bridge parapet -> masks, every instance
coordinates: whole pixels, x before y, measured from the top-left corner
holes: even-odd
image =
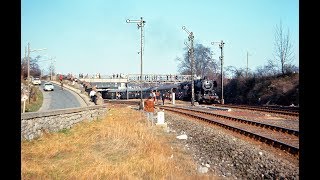
[[[111,83],[109,82],[114,83],[126,83],[129,81],[126,79],[120,79],[104,78],[81,78],[78,80],[87,82],[92,83],[92,82],[95,83],[104,83],[102,82]]]
[[[83,81],[91,83],[140,83],[142,79],[143,84],[144,83],[155,83],[159,82],[168,83],[182,82],[187,81],[191,81],[191,75],[180,75],[162,74],[143,74],[141,80],[141,76],[138,74],[128,74],[130,75],[122,76],[120,77],[122,78],[115,78],[112,76],[102,76],[99,78],[80,78],[81,81]]]

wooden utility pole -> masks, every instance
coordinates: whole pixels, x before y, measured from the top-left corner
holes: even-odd
[[[27,78],[28,84],[30,82],[30,78],[29,80],[30,76],[30,43],[28,43],[28,49],[27,64]]]

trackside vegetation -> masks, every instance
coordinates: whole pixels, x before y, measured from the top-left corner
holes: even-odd
[[[80,123],[69,129],[62,130],[56,133],[46,133],[38,139],[31,141],[23,141],[21,144],[21,167],[22,179],[195,179],[204,178],[209,175],[198,174],[196,164],[192,158],[177,141],[176,137],[165,132],[161,127],[155,126],[151,127],[146,121],[146,119],[140,112],[129,107],[116,107],[110,104],[107,115],[95,121],[85,121]]]
[[[43,95],[41,91],[38,86],[30,86],[30,98],[26,100],[25,105],[25,112],[34,112],[38,111],[41,107],[43,103]],[[23,104],[22,102],[21,108],[23,108]]]

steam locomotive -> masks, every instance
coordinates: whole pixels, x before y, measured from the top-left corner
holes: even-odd
[[[194,95],[195,101],[199,103],[200,104],[209,104],[220,103],[219,97],[216,93],[217,82],[214,80],[209,80],[209,79],[205,77],[206,78],[194,80]],[[180,84],[180,88],[178,88],[176,92],[178,97],[176,98],[183,100],[190,101],[192,97],[192,86],[191,82],[185,82]]]

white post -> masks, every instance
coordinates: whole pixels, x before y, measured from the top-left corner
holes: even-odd
[[[23,113],[25,113],[25,106],[26,102],[25,104],[26,100],[24,100],[23,103]]]
[[[23,94],[21,98],[21,101],[23,101],[23,108],[22,113],[25,113],[25,105],[26,107],[25,103],[28,98],[29,97],[25,94]]]
[[[175,93],[173,91],[172,96],[172,103],[174,106],[175,102]]]
[[[157,114],[157,124],[164,124],[164,111],[159,111]]]

